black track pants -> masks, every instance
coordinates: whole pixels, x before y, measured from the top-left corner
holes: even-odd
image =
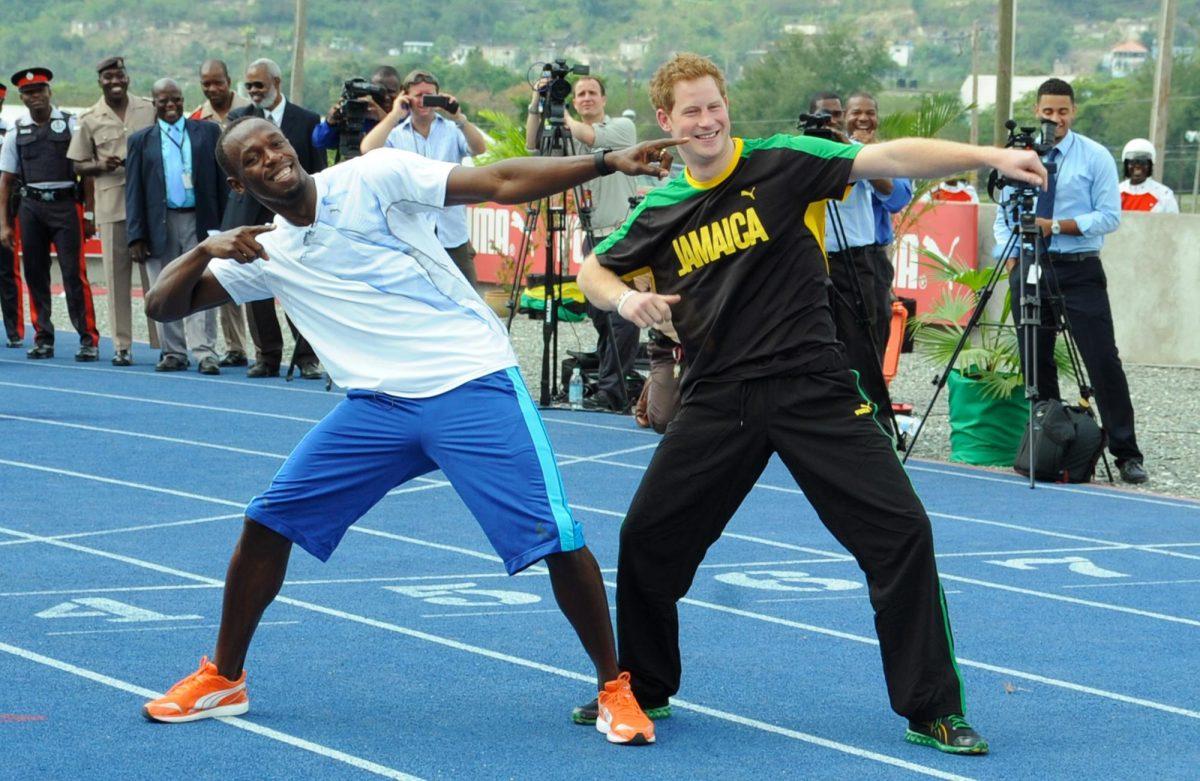
[[[825,373],[734,382],[703,382],[691,391],[656,452],[636,494],[621,531],[617,600],[620,665],[631,673],[636,695],[645,707],[661,705],[680,688],[681,670],[676,602],[686,594],[703,559],[762,472],[772,454],[777,451],[827,528],[857,560],[866,575],[892,708],[899,714],[918,721],[965,711],[948,616],[936,569],[930,523],[887,437],[875,421],[850,370]]]

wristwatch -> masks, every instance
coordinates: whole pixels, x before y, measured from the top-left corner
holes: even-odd
[[[599,175],[604,176],[614,173],[616,169],[611,168],[605,161],[605,155],[613,150],[609,148],[603,148],[595,151],[593,158],[596,170]]]
[[[1061,226],[1059,220],[1052,220],[1050,226],[1050,233],[1055,236],[1060,235],[1061,231]]]

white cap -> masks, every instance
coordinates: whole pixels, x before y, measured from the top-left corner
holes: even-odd
[[[1137,159],[1147,159],[1153,164],[1155,161],[1155,148],[1150,140],[1142,138],[1136,138],[1129,141],[1125,146],[1122,153],[1122,161]]]

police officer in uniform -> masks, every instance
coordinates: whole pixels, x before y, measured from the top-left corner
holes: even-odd
[[[21,231],[25,277],[29,288],[31,315],[35,330],[35,345],[26,355],[34,360],[54,356],[54,327],[51,320],[50,243],[56,246],[70,319],[80,338],[80,347],[75,356],[77,361],[98,360],[98,340],[92,298],[82,257],[82,234],[77,209],[76,182],[72,162],[67,156],[76,118],[51,106],[51,70],[42,67],[18,71],[12,78],[28,111],[7,135],[0,156],[0,202],[6,202],[18,180],[21,199],[18,215]],[[15,232],[10,218],[0,209],[0,244],[12,249]]]
[[[24,331],[24,321],[22,305],[22,283],[20,271],[15,255],[11,249],[0,243],[0,312],[3,318],[7,348],[23,347]],[[0,146],[9,128],[7,124],[0,116]],[[0,206],[11,220],[15,214],[10,209],[10,203],[6,200]],[[6,97],[7,87],[0,83],[0,108],[2,108]]]

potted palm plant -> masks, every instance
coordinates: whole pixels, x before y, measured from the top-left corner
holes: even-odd
[[[1012,466],[1027,423],[1028,403],[1025,398],[1016,331],[1007,284],[1002,288],[1004,296],[988,314],[999,314],[995,319],[981,318],[955,360],[954,354],[968,320],[994,271],[990,265],[975,270],[955,258],[946,258],[927,250],[922,250],[922,264],[947,287],[932,309],[918,315],[910,326],[916,354],[925,362],[942,368],[955,361],[947,379],[950,426],[951,461],[977,465]],[[1055,360],[1064,376],[1071,369],[1065,345],[1058,343],[1055,348]]]

